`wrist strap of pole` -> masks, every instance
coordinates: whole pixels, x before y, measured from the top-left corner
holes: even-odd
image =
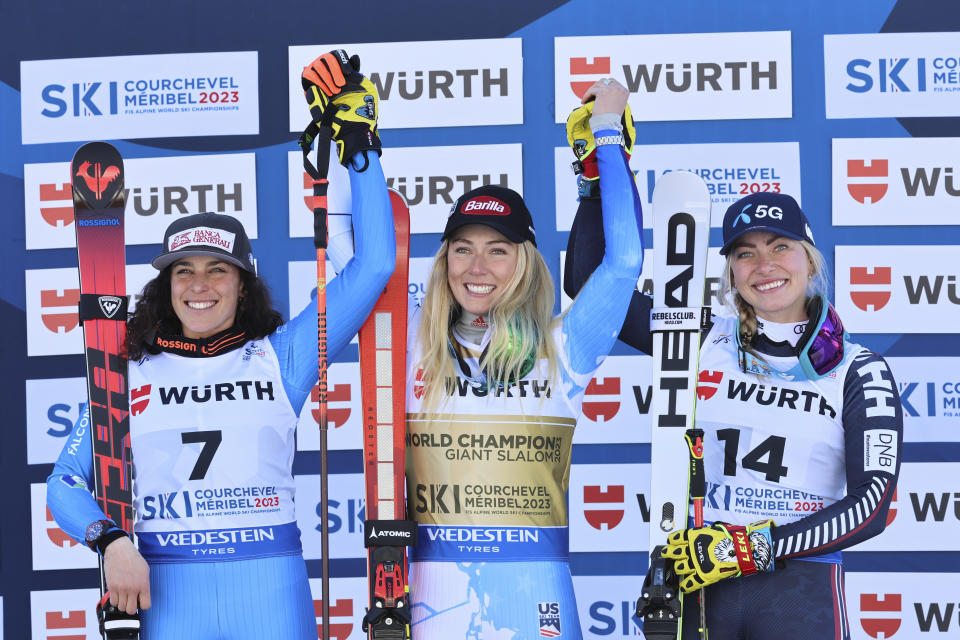
[[[314,236],[315,248],[327,248],[327,198],[329,163],[329,147],[333,138],[332,119],[338,108],[331,102],[316,121],[311,121],[297,141],[302,151],[304,169],[312,181],[313,191],[310,204],[314,214]],[[311,147],[315,140],[317,148],[317,162],[315,166],[309,159]]]

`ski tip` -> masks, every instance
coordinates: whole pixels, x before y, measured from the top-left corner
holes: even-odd
[[[391,201],[395,209],[399,206],[404,208],[409,209],[409,205],[405,197],[396,189],[392,187],[388,187],[388,190]]]
[[[665,205],[669,208],[678,207],[689,209],[705,209],[709,212],[711,205],[711,199],[708,187],[703,179],[697,174],[687,171],[672,171],[659,177],[655,183],[652,201],[654,208]]]
[[[394,220],[397,232],[405,235],[409,235],[409,206],[405,198],[400,192],[393,188],[388,188],[389,196],[393,212]]]
[[[74,158],[75,162],[79,158],[102,158],[122,162],[122,157],[117,148],[108,142],[100,141],[94,141],[83,144],[75,153]]]
[[[674,171],[661,175],[656,181],[654,191],[654,198],[658,189],[665,190],[674,190],[678,189],[689,190],[698,192],[709,193],[707,186],[703,179],[697,174],[687,171]]]
[[[74,155],[71,165],[71,179],[75,203],[90,209],[99,209],[121,206],[125,203],[124,182],[124,169],[122,157],[114,146],[106,142],[98,141],[82,145]]]

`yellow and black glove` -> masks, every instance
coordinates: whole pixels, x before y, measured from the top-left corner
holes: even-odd
[[[321,55],[303,69],[301,80],[313,121],[318,126],[329,126],[332,130],[340,163],[347,167],[356,153],[363,152],[366,161],[366,151],[376,151],[379,156],[382,148],[377,129],[377,122],[379,111],[379,97],[376,88],[369,79],[359,73],[360,61],[358,56],[348,56],[344,50],[339,49]],[[366,169],[366,162],[361,170]]]
[[[680,588],[685,593],[690,593],[721,580],[761,572],[772,572],[774,568],[771,530],[774,524],[771,519],[744,526],[716,523],[709,527],[686,529],[670,534],[661,554],[664,558],[674,560],[674,569],[680,580]]]
[[[584,191],[589,191],[588,197],[598,195],[597,184],[599,176],[596,154],[596,142],[590,124],[590,120],[593,114],[594,101],[592,100],[572,111],[568,117],[566,125],[567,139],[577,159],[573,164],[574,173],[578,175],[581,195],[585,195]],[[624,147],[628,160],[631,156],[636,137],[636,132],[629,104],[621,117],[622,134],[624,139]]]

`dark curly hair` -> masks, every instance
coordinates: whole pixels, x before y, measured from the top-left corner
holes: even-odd
[[[149,353],[159,353],[152,345],[155,332],[177,336],[182,333],[182,326],[172,307],[171,298],[171,275],[173,264],[165,268],[144,286],[142,293],[134,311],[128,318],[126,342],[127,357],[131,360],[137,360]],[[253,273],[239,269],[244,295],[240,300],[233,327],[243,330],[250,339],[262,338],[274,332],[283,322],[282,315],[275,309],[266,283]]]

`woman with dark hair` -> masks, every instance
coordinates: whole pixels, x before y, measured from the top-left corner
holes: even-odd
[[[704,458],[707,486],[703,526],[670,534],[663,556],[674,560],[682,591],[690,593],[709,586],[705,619],[711,640],[734,640],[739,638],[846,639],[850,637],[845,605],[841,551],[883,532],[899,472],[903,414],[896,383],[883,358],[850,340],[827,296],[825,258],[815,246],[808,220],[794,199],[786,194],[756,193],[732,203],[724,215],[722,255],[726,258],[721,284],[722,299],[732,305],[732,316],[715,317],[701,340],[699,367],[720,390],[699,397],[695,425],[704,430]],[[577,214],[568,245],[566,291],[574,296],[600,260],[605,239],[598,202],[584,198]],[[619,339],[649,354],[651,350],[650,322],[651,298],[636,291]],[[683,638],[698,638],[698,598],[684,598]]]
[[[145,285],[140,295],[135,309],[128,319],[126,348],[129,360],[135,361],[150,353],[161,353],[155,336],[166,334],[188,334],[191,330],[189,325],[184,327],[181,319],[174,310],[174,304],[171,299],[171,282],[177,278],[182,279],[183,273],[174,276],[174,269],[163,267],[156,277]],[[282,314],[274,308],[269,289],[263,280],[244,267],[238,270],[240,291],[244,294],[238,296],[234,328],[248,335],[261,337],[270,335],[283,324]],[[192,219],[196,221],[196,226],[223,225],[243,231],[235,220],[226,216],[209,213],[181,219],[178,226],[185,228],[184,222]],[[172,224],[166,233],[177,232]],[[191,220],[188,225],[194,224]]]
[[[86,413],[80,417],[48,480],[48,504],[62,530],[101,554],[111,603],[131,614],[141,609],[142,639],[317,640],[317,624],[295,514],[292,466],[299,413],[318,377],[317,298],[286,325],[272,305],[266,285],[256,274],[251,246],[243,227],[235,218],[210,212],[179,218],[166,229],[162,253],[151,262],[161,272],[145,286],[142,298],[128,322],[129,385],[131,402],[130,441],[133,463],[135,527],[139,547],[101,511],[88,490],[93,473]],[[355,254],[326,288],[328,350],[331,357],[347,344],[369,313],[393,271],[396,250],[391,207],[378,155],[363,150],[344,154],[350,177]],[[330,253],[351,235],[331,220]]]

